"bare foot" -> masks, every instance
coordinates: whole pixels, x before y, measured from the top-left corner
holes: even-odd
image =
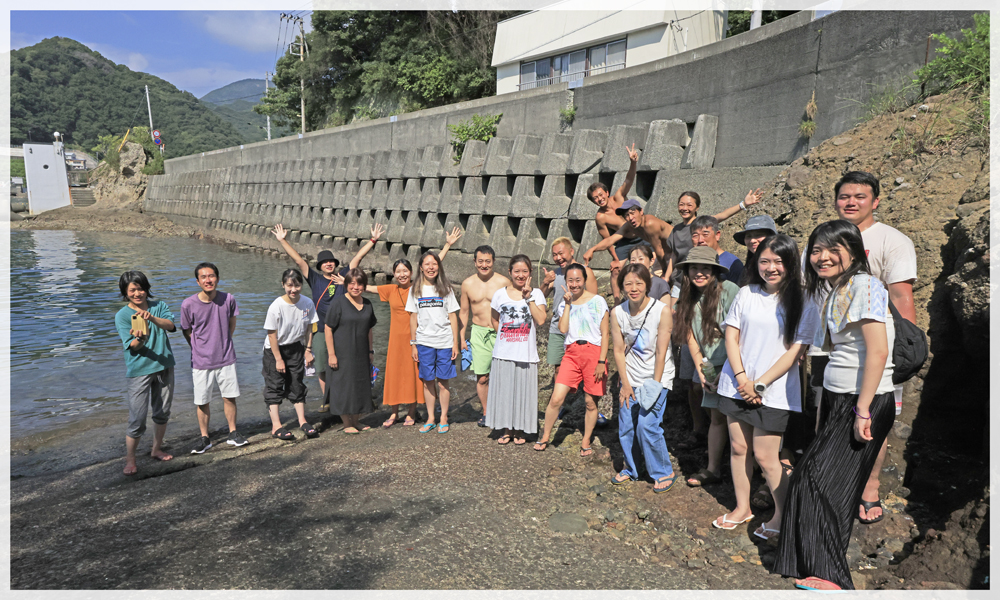
[[[160,451],[156,451],[151,453],[151,457],[156,460],[161,461],[167,461],[172,460],[173,456],[167,453]]]
[[[129,464],[127,463],[123,471],[124,475],[130,476],[137,473],[137,466],[134,464]]]

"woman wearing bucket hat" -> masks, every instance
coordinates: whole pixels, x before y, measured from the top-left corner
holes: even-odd
[[[334,296],[344,295],[343,277],[353,268],[357,268],[363,258],[373,247],[385,230],[384,226],[380,224],[374,225],[371,230],[371,237],[359,250],[351,260],[348,266],[338,270],[340,263],[331,251],[323,250],[319,252],[314,268],[285,240],[288,232],[281,224],[277,224],[272,231],[284,251],[295,263],[306,277],[311,289],[312,300],[319,319],[314,334],[312,351],[321,391],[325,399],[325,375],[328,359],[324,333],[327,309]],[[329,412],[329,405],[324,402],[320,407],[319,412]]]
[[[702,408],[710,410],[711,418],[708,434],[708,465],[686,480],[689,487],[721,482],[722,455],[728,438],[726,417],[718,409],[719,396],[716,391],[718,376],[726,359],[724,340],[724,320],[739,289],[733,282],[720,280],[720,275],[729,270],[720,264],[715,250],[706,246],[696,246],[689,251],[685,260],[677,264],[682,274],[680,296],[678,300],[673,335],[676,344],[687,344],[703,385]]]
[[[744,229],[733,234],[734,240],[739,244],[747,247],[747,253],[744,265],[753,265],[754,255],[758,246],[767,236],[779,234],[772,216],[766,215],[756,215],[749,218]],[[751,278],[751,269],[744,269],[737,284],[741,287],[747,285]]]

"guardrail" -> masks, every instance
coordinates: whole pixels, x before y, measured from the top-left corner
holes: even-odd
[[[518,91],[521,91],[566,82],[570,82],[579,81],[586,77],[625,69],[626,65],[624,62],[611,65],[582,70],[574,72],[536,80],[528,83],[518,84]]]

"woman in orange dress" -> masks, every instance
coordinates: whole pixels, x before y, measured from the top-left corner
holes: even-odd
[[[407,415],[403,424],[408,427],[414,425],[417,414],[417,404],[424,404],[423,387],[418,375],[418,363],[411,358],[410,338],[410,316],[405,309],[407,295],[412,282],[412,266],[407,259],[399,259],[393,265],[392,272],[396,283],[377,286],[368,285],[366,291],[378,294],[380,300],[390,304],[390,328],[384,381],[383,403],[393,407],[393,412],[383,424],[383,428],[389,428],[398,421],[400,408],[404,405],[408,405]],[[450,234],[446,234],[446,242],[438,258],[443,260],[452,244],[462,236],[461,231],[456,227]]]

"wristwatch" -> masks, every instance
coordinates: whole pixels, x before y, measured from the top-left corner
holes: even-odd
[[[758,395],[762,395],[767,391],[768,385],[758,381],[754,383],[753,389]]]
[[[416,345],[416,340],[410,340],[410,345],[412,346]]]

